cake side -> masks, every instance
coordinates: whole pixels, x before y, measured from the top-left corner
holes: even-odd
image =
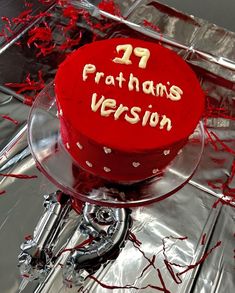
[[[110,181],[113,181],[121,183],[133,183],[160,174],[164,168],[170,163],[181,150],[187,141],[187,139],[180,141],[165,148],[160,148],[150,151],[149,150],[138,152],[134,151],[127,152],[118,150],[107,145],[99,144],[93,141],[88,137],[81,134],[75,133],[66,126],[66,122],[61,119],[61,135],[64,145],[70,154],[79,165],[81,167],[85,170],[94,175],[97,175]]]

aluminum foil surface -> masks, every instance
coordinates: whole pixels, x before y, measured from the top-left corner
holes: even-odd
[[[64,282],[62,272],[58,267],[51,276],[22,284],[23,279],[17,266],[21,243],[33,233],[35,228],[42,218],[44,195],[58,190],[44,175],[39,172],[30,154],[27,139],[27,118],[30,107],[24,103],[25,96],[10,90],[4,84],[23,82],[28,73],[35,79],[41,69],[47,82],[51,80],[64,56],[61,52],[43,57],[36,57],[35,50],[27,46],[27,29],[32,23],[25,23],[22,29],[16,28],[10,39],[1,40],[0,59],[0,178],[0,240],[1,261],[0,292],[8,293],[23,292],[73,292],[155,292],[188,293],[219,292],[233,293],[235,288],[234,267],[235,231],[234,194],[235,182],[234,178],[235,134],[235,34],[197,18],[189,16],[154,1],[145,0],[141,1],[127,0],[129,1],[116,1],[120,13],[114,14],[108,9],[99,10],[98,1],[71,1],[72,6],[87,11],[94,22],[103,24],[105,18],[108,24],[105,28],[91,28],[85,19],[77,19],[77,29],[83,33],[82,44],[93,40],[94,32],[98,38],[108,38],[118,36],[131,36],[158,41],[175,50],[191,65],[198,75],[207,96],[207,108],[205,112],[206,142],[204,153],[199,167],[192,179],[180,190],[165,200],[146,206],[133,208],[131,212],[132,224],[129,237],[121,248],[117,257],[101,266],[92,276],[86,275],[82,286],[69,288]],[[49,8],[53,17],[41,17],[38,22],[46,21],[51,25],[57,42],[61,42],[57,24],[64,24],[60,4],[52,5],[52,1],[46,1],[53,6],[43,7],[43,11]],[[76,241],[84,241],[76,229],[70,239],[77,236]],[[3,3],[10,10],[11,0]],[[22,46],[14,45],[21,39]],[[3,10],[0,3],[1,15]],[[20,12],[25,9],[21,7]]]

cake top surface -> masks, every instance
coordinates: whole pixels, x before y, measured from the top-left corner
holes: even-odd
[[[115,38],[96,42],[83,46],[68,56],[66,60],[59,67],[55,81],[55,87],[58,109],[69,130],[79,132],[90,140],[105,146],[119,148],[120,150],[133,151],[151,150],[164,147],[184,139],[191,134],[199,121],[204,109],[204,94],[195,74],[182,58],[172,51],[160,45],[136,39],[126,38]]]

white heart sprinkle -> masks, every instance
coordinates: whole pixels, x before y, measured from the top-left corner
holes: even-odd
[[[170,150],[168,149],[169,150],[164,150],[163,154],[166,155],[170,154]]]
[[[104,152],[107,154],[111,153],[113,151],[111,149],[107,147],[103,147]]]
[[[68,142],[66,144],[67,149],[70,149],[70,146]]]
[[[177,154],[178,154],[178,155],[182,153],[182,149],[180,149]]]
[[[60,116],[63,116],[63,112],[61,108],[59,112]]]
[[[79,147],[78,148],[82,150],[83,148],[83,146],[78,142],[75,144]]]
[[[87,161],[86,162],[87,166],[89,167],[93,167],[93,164],[91,162]]]
[[[194,138],[195,136],[194,132],[193,134],[192,134],[187,138],[190,140]]]
[[[134,165],[132,166],[136,168],[140,166],[140,163],[138,162],[133,162],[132,165]]]
[[[152,173],[155,174],[159,172],[159,169],[154,169],[153,168]]]
[[[56,117],[58,118],[58,110],[56,113]]]
[[[103,168],[105,172],[110,172],[112,170],[110,168],[106,167]]]

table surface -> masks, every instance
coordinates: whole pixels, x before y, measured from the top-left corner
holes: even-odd
[[[189,276],[181,287],[172,284],[172,292],[185,292],[202,293],[202,288],[207,292],[222,292],[216,290],[223,288],[223,292],[231,293],[234,287],[232,264],[233,260],[234,238],[231,231],[234,225],[234,210],[228,206],[219,207],[219,209],[210,209],[219,193],[210,189],[202,189],[203,180],[213,180],[226,177],[229,172],[230,163],[226,168],[216,168],[216,162],[208,163],[208,158],[212,153],[215,158],[225,157],[227,162],[232,162],[232,155],[228,153],[220,154],[214,152],[210,145],[206,146],[200,168],[190,183],[172,197],[163,202],[133,211],[133,217],[135,221],[134,229],[138,237],[143,238],[143,250],[151,254],[156,252],[148,250],[158,246],[161,250],[161,229],[165,228],[164,235],[170,235],[174,230],[180,235],[186,234],[190,239],[183,243],[186,247],[186,261],[192,257],[199,257],[193,252],[198,252],[197,247],[202,247],[199,241],[202,235],[206,233],[208,242],[213,245],[219,240],[223,240],[223,255],[219,249],[208,260],[197,275]],[[43,211],[43,199],[42,195],[55,191],[55,186],[42,176],[36,168],[27,148],[27,141],[25,132],[23,132],[17,145],[12,145],[6,157],[0,162],[0,166],[7,162],[13,173],[24,173],[38,176],[38,180],[22,180],[11,178],[0,178],[0,189],[8,191],[1,197],[0,210],[0,241],[1,261],[0,292],[7,293],[17,293],[21,279],[17,265],[17,258],[24,236],[32,233]],[[162,0],[162,2],[185,12],[208,20],[235,32],[235,24],[233,12],[235,8],[235,0],[189,0],[185,1],[175,0]],[[0,144],[0,152],[15,136],[17,131],[24,129],[28,114],[29,108],[14,98],[6,104],[3,96],[0,114],[8,114],[20,122],[17,127],[8,121],[1,119]],[[33,66],[29,57],[10,48],[6,53],[0,55],[0,84],[9,81],[13,81],[15,77],[22,78],[22,70],[27,71],[28,67],[36,67],[36,62]],[[122,252],[121,256],[115,264],[107,267],[107,279],[115,282],[115,277],[123,275],[123,282],[129,283],[129,274],[123,274],[123,265],[125,263],[127,272],[133,273],[133,281],[136,276],[132,266],[144,265],[142,255],[138,255],[129,242]],[[16,17],[22,9],[23,0],[19,1],[11,0],[0,0],[0,16]],[[235,137],[234,127],[232,132],[220,131],[231,139]],[[32,293],[36,284],[30,284],[23,293]],[[209,287],[209,281],[222,276],[223,278],[213,282],[213,289]],[[109,292],[101,288],[95,289],[92,293]],[[134,265],[127,256],[132,252],[134,256]],[[155,280],[155,270],[148,273],[150,278]],[[182,286],[195,286],[189,290]],[[179,224],[174,228],[175,218]],[[211,229],[213,223],[216,223],[215,229]],[[129,0],[126,2],[134,2],[133,0]],[[181,215],[181,219],[176,217]],[[190,281],[195,278],[195,282]]]
[[[196,16],[207,20],[212,23],[214,23],[227,29],[235,32],[235,20],[234,16],[235,6],[235,0],[196,0],[198,1],[192,0],[160,0],[161,3],[168,5],[184,12],[188,14]]]

